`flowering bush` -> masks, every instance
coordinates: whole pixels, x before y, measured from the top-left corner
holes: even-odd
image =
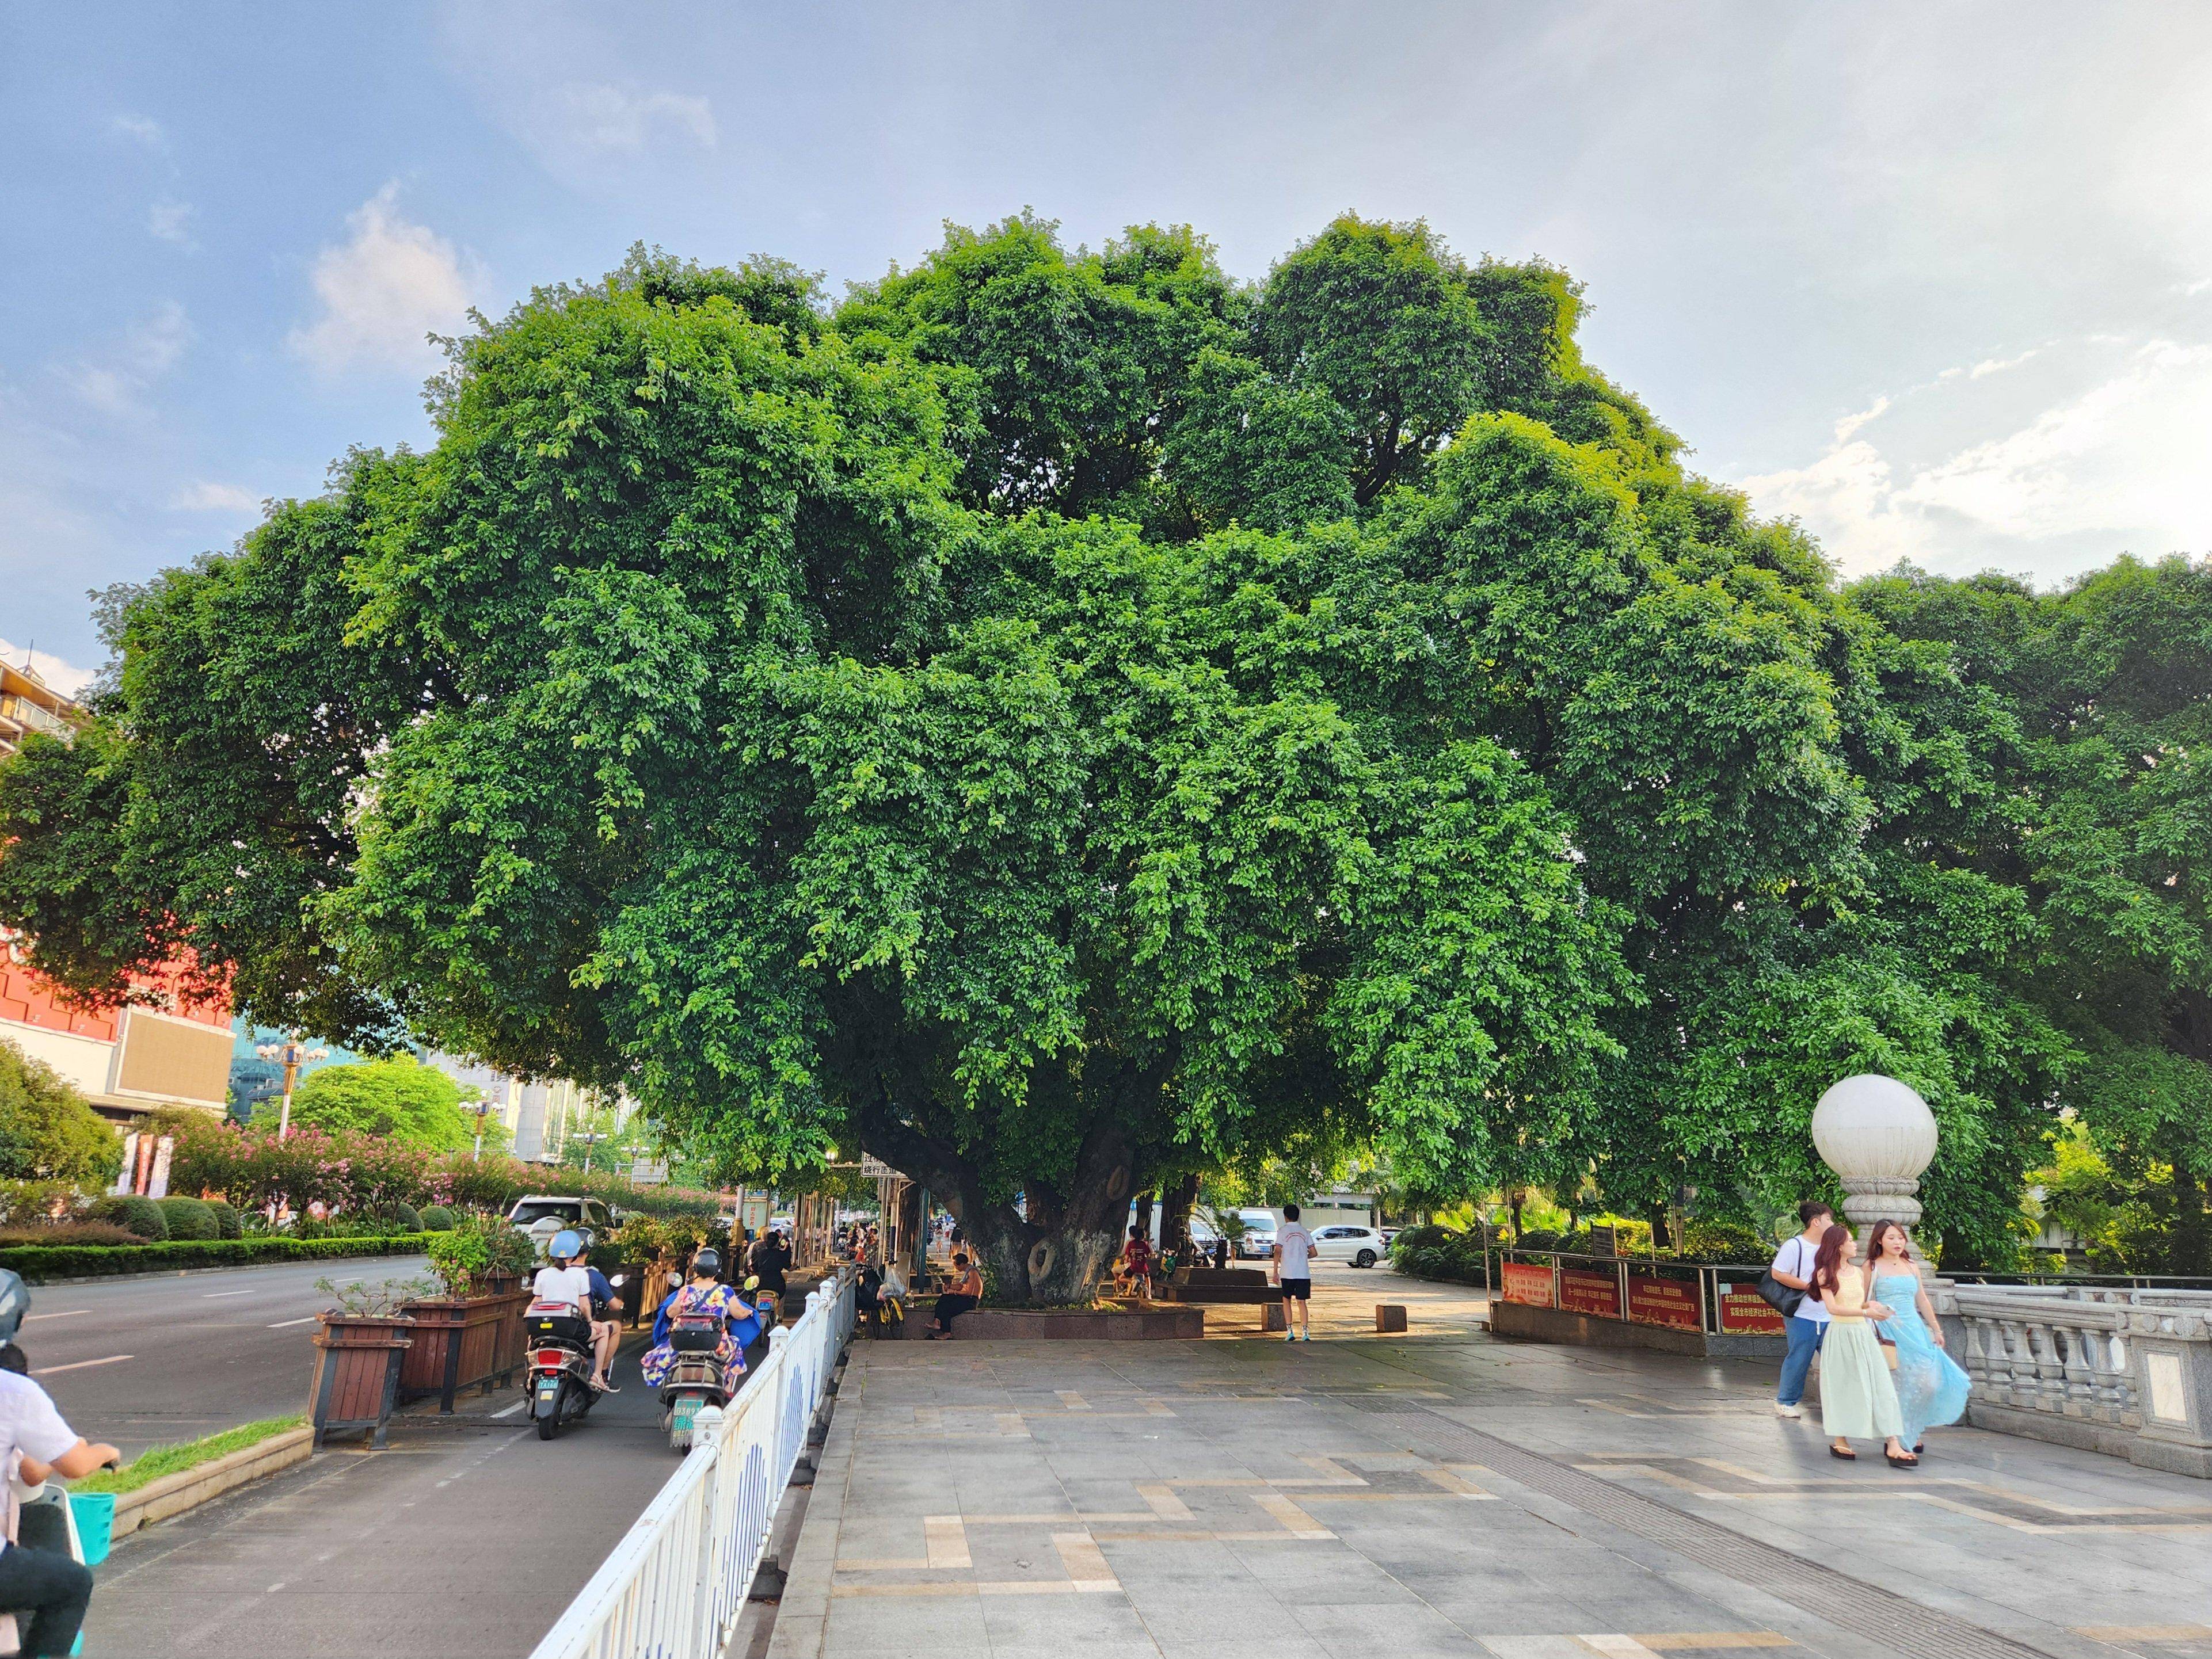
[[[334,1214],[388,1214],[401,1206],[439,1205],[458,1211],[505,1212],[517,1197],[532,1192],[594,1196],[623,1209],[665,1215],[713,1216],[718,1202],[711,1193],[635,1185],[617,1177],[527,1163],[503,1155],[471,1159],[466,1153],[436,1153],[370,1135],[298,1127],[283,1141],[273,1129],[188,1114],[165,1117],[159,1129],[176,1137],[171,1172],[172,1190],[186,1193],[215,1193],[247,1214],[282,1202],[301,1214],[317,1202]]]

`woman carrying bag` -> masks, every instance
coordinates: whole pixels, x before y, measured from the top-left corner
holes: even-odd
[[[1827,1228],[1816,1256],[1809,1296],[1819,1298],[1831,1314],[1831,1326],[1821,1348],[1820,1393],[1823,1429],[1831,1438],[1831,1456],[1851,1462],[1857,1456],[1849,1444],[1851,1438],[1883,1438],[1887,1462],[1899,1468],[1915,1468],[1917,1459],[1901,1444],[1902,1417],[1890,1365],[1870,1321],[1889,1318],[1892,1310],[1869,1299],[1869,1275],[1856,1263],[1857,1241],[1849,1228],[1837,1224]]]

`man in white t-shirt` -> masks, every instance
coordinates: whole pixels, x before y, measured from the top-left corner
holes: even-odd
[[[609,1368],[619,1335],[618,1324],[594,1318],[593,1292],[590,1272],[580,1259],[583,1252],[582,1239],[574,1232],[563,1232],[552,1243],[550,1265],[539,1270],[533,1281],[533,1293],[538,1300],[570,1303],[591,1328],[594,1358],[593,1388],[612,1392]]]
[[[0,1608],[17,1615],[22,1656],[67,1655],[75,1640],[92,1594],[94,1578],[88,1569],[63,1553],[0,1542]],[[36,1486],[54,1474],[77,1479],[119,1459],[120,1454],[112,1444],[88,1444],[63,1419],[43,1388],[27,1377],[0,1370],[0,1472],[12,1465],[26,1485]]]
[[[1284,1221],[1276,1230],[1275,1243],[1271,1252],[1271,1267],[1279,1281],[1285,1314],[1285,1341],[1310,1341],[1310,1305],[1312,1260],[1316,1252],[1312,1235],[1299,1223],[1300,1208],[1293,1203],[1284,1207]]]
[[[1835,1220],[1830,1207],[1818,1201],[1807,1200],[1798,1208],[1803,1231],[1783,1244],[1770,1267],[1775,1279],[1786,1287],[1808,1293],[1795,1313],[1785,1317],[1787,1347],[1774,1408],[1777,1415],[1792,1420],[1802,1417],[1801,1402],[1814,1356],[1820,1347],[1832,1317],[1824,1303],[1809,1293],[1814,1262],[1822,1237]]]

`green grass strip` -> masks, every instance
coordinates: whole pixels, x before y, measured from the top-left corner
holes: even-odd
[[[243,1450],[300,1426],[306,1420],[303,1414],[296,1414],[257,1421],[189,1442],[152,1446],[117,1471],[100,1471],[72,1484],[70,1490],[82,1492],[128,1493],[167,1475],[176,1474]]]

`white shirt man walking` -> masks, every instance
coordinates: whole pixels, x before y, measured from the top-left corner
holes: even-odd
[[[1300,1208],[1294,1203],[1284,1207],[1284,1221],[1276,1230],[1274,1244],[1271,1251],[1271,1269],[1280,1286],[1285,1316],[1285,1341],[1310,1341],[1310,1305],[1311,1282],[1310,1263],[1316,1253],[1312,1235],[1299,1223]]]
[[[1808,1293],[1785,1321],[1787,1347],[1774,1408],[1777,1415],[1792,1420],[1802,1417],[1801,1402],[1814,1356],[1819,1351],[1832,1317],[1825,1303]],[[1783,1244],[1770,1266],[1773,1276],[1782,1286],[1809,1293],[1814,1261],[1822,1235],[1835,1220],[1830,1207],[1818,1201],[1808,1200],[1798,1207],[1803,1231]]]

